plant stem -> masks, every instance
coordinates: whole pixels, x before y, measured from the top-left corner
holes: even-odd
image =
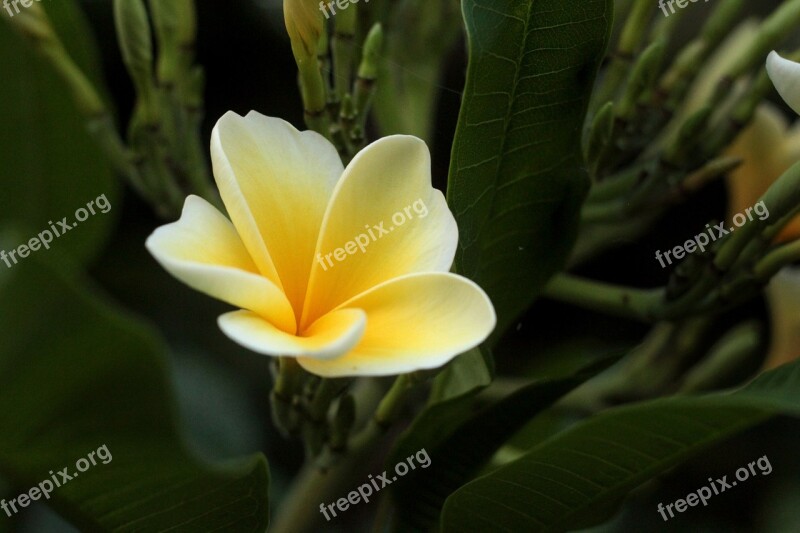
[[[414,383],[409,375],[400,375],[379,404],[372,418],[357,436],[353,438],[337,463],[330,468],[322,468],[316,463],[308,461],[296,478],[270,530],[275,533],[299,533],[316,530],[322,518],[319,506],[335,499],[338,494],[354,487],[347,485],[353,477],[361,472],[371,455],[377,450],[382,450],[383,446],[377,446],[385,435],[388,428],[396,419]]]
[[[640,45],[648,29],[648,24],[656,4],[645,0],[635,0],[622,30],[615,54],[613,54],[611,64],[601,85],[595,93],[594,104],[600,106],[613,99],[624,80],[636,51]]]
[[[290,357],[282,357],[278,359],[279,367],[270,399],[273,423],[286,436],[293,435],[298,431],[299,418],[294,405],[294,398],[303,381],[303,372],[296,360]]]
[[[800,258],[800,241],[794,241],[786,245],[780,247],[769,253],[755,265],[754,272],[757,279],[761,281],[766,282],[782,268],[787,265]]]
[[[646,322],[654,322],[657,318],[659,309],[664,297],[664,289],[638,289],[579,278],[568,274],[559,274],[554,277],[545,289],[544,294],[553,299],[591,310]]]

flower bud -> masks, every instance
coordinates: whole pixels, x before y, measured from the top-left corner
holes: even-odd
[[[286,28],[290,38],[293,52],[298,63],[310,60],[316,60],[316,52],[318,43],[323,30],[322,15],[318,8],[316,0],[284,0],[284,16]]]
[[[170,84],[174,82],[176,77],[184,73],[190,66],[192,51],[196,36],[196,17],[193,0],[150,0],[149,4],[153,22],[159,45],[158,72],[159,80],[163,83]]]
[[[370,29],[364,43],[364,51],[358,73],[358,77],[370,80],[374,80],[378,77],[378,73],[381,53],[384,43],[384,32],[381,24],[377,23]]]
[[[125,65],[130,76],[136,87],[136,91],[144,110],[148,123],[154,122],[157,111],[153,95],[153,60],[152,37],[147,11],[143,0],[114,0],[114,16],[120,48]]]

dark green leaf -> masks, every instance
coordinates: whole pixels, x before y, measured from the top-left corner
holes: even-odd
[[[187,452],[176,426],[173,400],[166,377],[163,347],[152,331],[85,290],[76,288],[77,282],[32,260],[0,275],[0,377],[0,474],[15,484],[18,491],[27,491],[65,467],[70,474],[76,472],[76,462],[105,445],[113,460],[95,465],[53,492],[49,504],[83,531],[265,531],[268,519],[268,473],[265,460],[260,454],[225,465],[205,465]]]
[[[494,376],[493,361],[491,355],[484,353],[479,348],[475,348],[458,356],[438,375],[434,381],[430,399],[431,404],[453,399],[474,393],[490,384]]]
[[[448,498],[443,513],[442,530],[456,532],[494,530],[523,531],[561,531],[591,526],[603,520],[632,489],[680,464],[705,449],[778,413],[800,415],[800,361],[766,373],[738,392],[694,397],[673,397],[612,409],[573,427],[538,446],[519,459],[464,486]]]
[[[562,268],[576,237],[580,206],[588,186],[588,178],[582,167],[580,144],[581,131],[594,79],[607,44],[612,10],[612,0],[462,0],[469,40],[470,59],[466,87],[452,154],[447,198],[460,227],[460,242],[456,260],[457,270],[480,284],[489,294],[498,312],[498,335],[535,299],[550,276]]]
[[[415,529],[428,530],[437,523],[442,506],[447,496],[470,479],[512,435],[528,421],[549,407],[557,400],[619,359],[615,356],[596,363],[568,378],[537,381],[482,409],[476,414],[469,412],[466,403],[445,402],[432,406],[420,415],[400,440],[387,462],[392,467],[423,448],[431,458],[431,465],[423,470],[415,470],[393,486],[398,509],[397,515],[402,530]]]
[[[406,450],[418,451],[426,445],[434,445],[454,431],[473,414],[475,403],[475,396],[493,381],[493,364],[491,356],[482,352],[478,347],[460,355],[451,362],[434,380],[428,404],[422,412],[418,414],[413,424],[399,440],[390,456],[406,458]]]
[[[394,455],[398,453],[404,454],[406,450],[416,451],[426,444],[432,444],[431,437],[442,439],[470,417],[475,405],[474,397],[492,382],[494,375],[493,360],[490,354],[484,352],[479,348],[474,348],[455,358],[434,380],[428,403],[424,410],[418,414],[414,422],[397,444]],[[421,441],[423,445],[417,446]]]
[[[0,182],[3,192],[0,196],[0,229],[12,227],[16,229],[11,247],[16,248],[45,231],[66,216],[70,225],[75,224],[75,212],[105,193],[113,209],[104,215],[100,210],[53,242],[49,250],[42,248],[35,252],[40,259],[56,265],[64,254],[83,263],[92,258],[109,235],[118,205],[118,186],[104,158],[86,131],[85,122],[76,110],[67,87],[46,63],[10,27],[7,21],[0,21],[0,69],[3,73],[3,82],[0,86],[0,122],[5,125],[0,131],[0,145],[8,156],[0,166]],[[81,69],[95,79],[100,71],[91,32],[73,0],[60,0],[46,4],[48,13],[71,55]],[[0,268],[8,268],[6,264],[0,262]]]

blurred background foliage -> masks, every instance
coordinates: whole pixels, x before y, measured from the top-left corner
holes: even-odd
[[[299,444],[279,438],[269,419],[269,360],[240,348],[225,338],[214,323],[227,307],[172,280],[145,251],[143,241],[160,222],[150,208],[117,179],[88,135],[63,83],[4,23],[0,26],[0,248],[10,249],[101,194],[106,194],[113,208],[108,215],[98,215],[11,270],[0,264],[0,405],[0,463],[23,459],[30,465],[64,466],[106,442],[114,457],[115,474],[94,473],[102,483],[113,483],[129,469],[143,469],[158,464],[197,479],[198,495],[222,476],[266,491],[257,457],[219,473],[208,471],[185,452],[212,462],[262,453],[270,459],[270,505],[274,508],[304,456]],[[736,437],[659,480],[640,488],[611,522],[594,530],[789,531],[800,530],[800,421],[779,418]],[[296,85],[296,67],[284,32],[280,0],[198,1],[197,62],[206,69],[205,116],[201,130],[206,145],[215,120],[229,109],[243,114],[252,109],[303,126],[303,108]],[[514,324],[496,348],[498,375],[564,376],[602,353],[611,354],[639,343],[647,327],[542,300]],[[47,1],[46,6],[69,52],[104,92],[120,124],[127,124],[133,111],[134,93],[117,45],[110,0]],[[402,64],[392,65],[411,83],[429,87],[433,100],[414,104],[430,113],[429,130],[413,131],[429,140],[433,154],[435,186],[445,189],[466,64],[463,40],[457,31],[441,62],[415,61],[417,50],[432,43],[415,41],[415,34],[394,36],[388,47],[404,52]],[[652,258],[653,250],[669,248],[714,217],[723,219],[726,209],[724,184],[719,181],[673,210],[646,237],[625,244],[582,267],[579,272],[594,278],[643,287],[662,285],[667,275]],[[704,484],[707,476],[726,474],[762,454],[769,457],[774,471],[665,524],[656,511],[657,502],[671,502]],[[38,503],[10,520],[0,514],[0,531],[73,531],[65,521]],[[763,300],[736,310],[715,326],[720,332],[748,317],[770,330]],[[0,497],[13,497],[36,481],[2,471]],[[678,32],[685,40],[701,26],[711,6],[698,2]],[[346,514],[340,530],[364,530],[370,508],[360,505]],[[516,447],[523,450],[538,442],[543,428],[531,423],[515,436]],[[60,395],[59,382],[80,382],[83,375],[93,375],[78,397]],[[64,445],[64,434],[80,428],[87,451]],[[751,14],[764,16],[780,2],[750,2]],[[30,417],[48,397],[59,405],[36,420]],[[79,510],[64,506],[61,513],[90,529]],[[402,131],[409,126],[385,117],[386,127]],[[128,415],[123,421],[101,416],[115,409]],[[454,28],[427,28],[427,37]],[[383,471],[379,462],[370,471]]]

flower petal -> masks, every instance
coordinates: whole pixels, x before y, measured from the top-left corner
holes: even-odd
[[[233,222],[261,272],[283,289],[298,315],[304,299],[315,248],[324,214],[335,184],[342,174],[343,167],[335,147],[320,135],[312,131],[300,132],[283,120],[268,117],[252,112],[243,118],[230,111],[219,120],[212,134],[211,151],[215,177],[223,200]]]
[[[787,136],[788,123],[780,111],[769,103],[763,103],[757,108],[752,121],[737,138],[728,150],[726,154],[742,159],[742,164],[731,173],[727,180],[730,198],[728,218],[755,204],[761,196],[783,172],[792,165],[784,156],[783,144]]]
[[[448,271],[453,261],[458,239],[458,228],[442,194],[432,187],[430,154],[424,142],[414,137],[397,135],[384,138],[370,145],[359,153],[347,168],[335,189],[323,223],[301,324],[308,324],[345,301],[385,281],[411,273]]]
[[[483,290],[470,280],[451,273],[414,274],[391,280],[347,302],[342,308],[356,308],[364,310],[367,317],[366,330],[359,344],[344,356],[330,360],[299,358],[298,362],[308,371],[324,377],[335,377],[365,375],[391,375],[442,366],[456,356],[480,344],[495,327],[496,317],[492,304]]]
[[[315,358],[321,360],[339,357],[353,348],[359,341],[365,329],[366,315],[362,310],[353,308],[337,310],[326,315],[305,331],[303,336],[295,336],[280,330],[254,313],[246,311],[231,312],[221,316],[218,321],[220,327],[227,336],[239,344],[255,352],[267,355]]]
[[[769,55],[767,61],[767,71],[776,89],[785,102],[797,113],[800,114],[800,64],[783,58],[773,50]]]
[[[726,154],[742,159],[742,164],[729,175],[727,180],[729,195],[728,219],[756,204],[760,198],[775,181],[793,165],[800,160],[800,130],[796,127],[789,129],[785,116],[772,104],[766,102],[759,105],[750,124],[738,137]],[[776,242],[784,242],[794,240],[800,236],[800,217],[796,217],[786,225],[776,238]]]
[[[196,196],[189,196],[186,200],[181,218],[176,222],[158,228],[146,241],[146,247],[159,263],[172,275],[194,289],[238,307],[251,310],[285,331],[295,332],[296,328],[294,313],[286,297],[275,284],[260,275],[231,222],[205,200]]]

